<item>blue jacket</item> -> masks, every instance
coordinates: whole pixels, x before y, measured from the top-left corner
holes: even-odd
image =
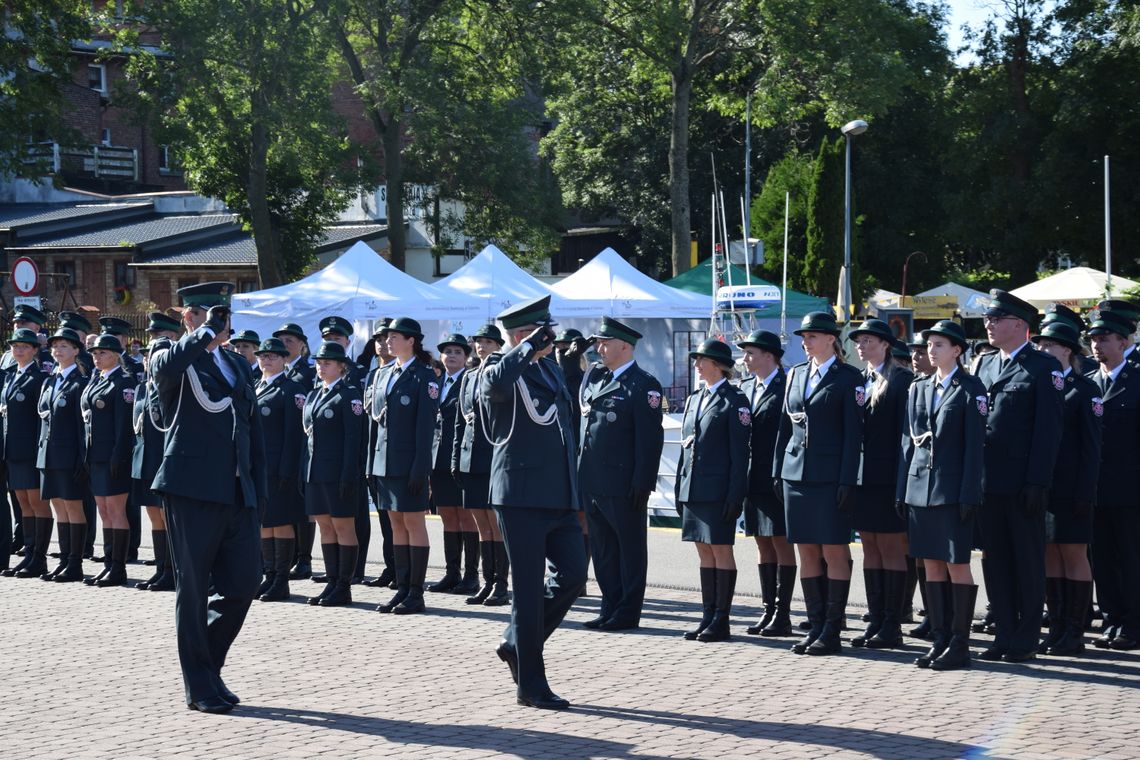
[[[88,380],[77,365],[67,376],[57,394],[54,390],[57,377],[54,373],[46,378],[41,389],[37,410],[40,420],[40,433],[36,464],[39,469],[59,469],[72,471],[82,462],[86,462],[86,438],[80,403],[80,398]]]
[[[1096,504],[1102,448],[1102,421],[1105,409],[1099,385],[1075,370],[1066,375],[1063,402],[1063,424],[1058,465],[1054,472],[1053,483],[1050,493],[1050,504],[1055,505],[1063,515],[1079,501]]]
[[[440,388],[440,382],[433,369],[417,359],[397,374],[398,367],[394,362],[379,369],[373,378],[369,412],[376,425],[371,474],[380,477],[407,477],[415,480],[426,481],[433,465],[432,453]],[[387,385],[394,374],[396,379],[389,390]]]
[[[1109,391],[1101,397],[1102,413],[1102,442],[1097,499],[1097,509],[1140,509],[1133,473],[1140,458],[1140,365],[1125,363]],[[1098,384],[1098,397],[1100,397],[1098,373],[1090,373],[1087,377]]]
[[[912,371],[893,365],[888,371],[885,388],[873,402],[871,389],[866,392],[863,408],[863,435],[859,482],[863,486],[885,486],[893,488],[896,484],[899,467],[899,452],[897,444],[905,426],[906,409],[909,388],[914,378]],[[863,376],[869,379],[869,372]]]
[[[764,378],[749,377],[741,382],[740,391],[751,403],[752,418],[748,475],[748,497],[766,505],[776,501],[772,486],[772,464],[782,416],[782,407],[786,385],[786,373],[780,367],[771,382],[757,398],[753,400],[755,385]]]
[[[300,471],[302,450],[306,444],[302,424],[302,413],[307,391],[289,373],[282,372],[266,387],[255,386],[256,405],[261,422],[266,445],[265,452],[267,475],[271,484],[283,478],[296,478]]]
[[[107,378],[99,373],[88,382],[81,396],[81,408],[84,418],[87,443],[87,462],[94,464],[117,464],[125,469],[132,457],[135,440],[132,424],[136,379],[133,366],[129,370],[117,366]]]
[[[751,433],[751,417],[748,398],[726,380],[720,384],[702,404],[698,404],[704,389],[696,391],[687,398],[682,421],[682,443],[678,463],[674,495],[678,503],[706,503],[741,502],[746,495],[748,487],[749,441]]]
[[[131,478],[142,481],[148,489],[161,465],[164,446],[165,434],[156,425],[156,420],[161,424],[157,387],[149,380],[136,388],[132,414],[132,428],[135,435],[135,444],[132,456]]]
[[[805,400],[810,362],[798,364],[789,373],[779,435],[774,455],[773,476],[790,481],[857,485],[862,443],[862,407],[867,402],[862,372],[837,360],[823,376],[811,396]]]
[[[360,478],[361,448],[364,430],[362,397],[357,387],[340,379],[325,392],[323,387],[310,391],[304,405],[302,420],[308,444],[302,449],[301,472],[305,483],[358,483]]]
[[[452,451],[452,468],[462,473],[477,474],[487,474],[491,471],[492,447],[486,438],[484,423],[485,414],[480,394],[480,368],[464,373],[459,391]]]
[[[40,425],[37,409],[41,389],[47,376],[41,369],[38,361],[32,361],[24,372],[17,376],[15,366],[1,375],[3,384],[0,390],[0,411],[3,421],[2,460],[12,462],[28,462],[36,460],[37,442]]]
[[[433,469],[448,473],[452,468],[452,462],[460,395],[464,379],[467,373],[464,368],[452,383],[453,387],[443,396],[446,389],[446,375],[440,378],[440,398],[433,441]]]

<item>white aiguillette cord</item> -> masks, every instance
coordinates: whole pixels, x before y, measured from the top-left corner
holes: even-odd
[[[534,401],[526,387],[524,380],[521,375],[516,379],[512,393],[512,414],[510,427],[503,441],[497,442],[491,439],[488,432],[490,428],[484,405],[476,403],[481,418],[483,435],[490,445],[498,447],[506,445],[510,440],[513,434],[517,412],[517,401],[521,397],[524,408],[531,421],[540,426],[548,426],[557,422],[557,406],[554,402],[543,416],[538,414]],[[476,382],[479,382],[485,364],[482,364],[476,374]],[[565,444],[565,437],[560,425],[559,431]]]

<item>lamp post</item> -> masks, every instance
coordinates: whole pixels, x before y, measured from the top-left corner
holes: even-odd
[[[851,138],[865,132],[869,126],[866,121],[858,119],[850,122],[843,126],[841,130],[846,139],[845,176],[845,210],[844,243],[844,265],[843,322],[848,322],[852,303],[851,280],[851,191]]]
[[[904,265],[902,275],[902,283],[900,299],[900,306],[904,306],[904,302],[906,295],[908,268],[909,262],[912,257],[916,255],[921,255],[926,262],[926,256],[924,252],[920,251],[914,251],[908,255],[904,261]]]

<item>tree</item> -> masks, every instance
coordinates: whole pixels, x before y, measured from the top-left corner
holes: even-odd
[[[821,144],[813,168],[812,183],[808,194],[807,213],[806,249],[801,270],[801,283],[809,292],[829,296],[837,292],[844,247],[845,181],[845,138],[837,137],[834,142],[824,139]],[[863,290],[858,262],[855,230],[859,220],[852,216],[852,270],[849,274],[853,298],[858,300]]]
[[[788,283],[791,288],[806,289],[801,263],[807,251],[806,237],[808,197],[813,184],[815,163],[810,155],[794,149],[770,167],[760,193],[753,202],[751,213],[751,234],[764,242],[766,255],[761,270],[762,276],[774,282],[782,282],[784,254],[785,213],[785,200],[788,199]]]

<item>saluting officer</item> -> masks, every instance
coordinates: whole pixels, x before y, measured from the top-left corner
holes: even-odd
[[[1096,506],[1093,512],[1093,570],[1100,606],[1105,616],[1103,635],[1093,642],[1097,647],[1131,651],[1140,646],[1140,511],[1132,475],[1140,458],[1140,370],[1124,356],[1137,325],[1118,310],[1101,311],[1088,330],[1094,355],[1101,368],[1087,377],[1098,385],[1102,415],[1102,443]]]
[[[662,410],[662,387],[656,379],[638,365],[633,354],[642,334],[615,319],[603,316],[600,328],[592,337],[603,362],[588,370],[579,396],[582,419],[578,479],[588,523],[592,557],[602,599],[598,616],[584,625],[604,632],[638,628],[645,594],[647,567],[647,502],[656,485],[663,443]]]
[[[261,345],[260,337],[256,331],[245,329],[236,332],[229,342],[229,346],[238,354],[243,357],[250,366],[252,379],[256,382],[261,379],[261,371],[255,354]]]
[[[137,590],[172,591],[175,587],[173,564],[170,559],[169,544],[161,496],[150,488],[162,460],[165,440],[156,388],[149,374],[150,357],[156,350],[169,347],[173,341],[168,337],[157,337],[152,339],[143,353],[144,367],[147,371],[147,380],[135,390],[132,420],[135,442],[131,465],[132,489],[134,501],[145,508],[151,524],[152,545],[155,556],[155,572],[149,579],[136,584]],[[151,327],[155,322],[153,313],[151,317]],[[150,330],[152,335],[159,331]]]
[[[741,382],[740,390],[748,399],[752,417],[747,497],[744,508],[745,533],[756,540],[761,593],[765,609],[762,619],[746,630],[751,635],[786,636],[791,634],[790,608],[797,572],[795,549],[787,542],[784,507],[773,491],[772,463],[781,420],[786,383],[786,374],[781,364],[784,349],[778,336],[766,330],[757,330],[736,344],[744,350],[743,363],[751,375]]]
[[[836,319],[831,312],[812,312],[804,316],[797,331],[809,360],[793,367],[788,376],[784,413],[774,456],[775,492],[784,500],[788,541],[798,547],[801,570],[801,582],[811,628],[805,638],[792,647],[796,654],[830,655],[839,652],[850,583],[850,540],[862,435],[862,408],[867,401],[863,374],[844,362]],[[827,573],[825,601],[824,596],[824,561]]]
[[[487,431],[495,446],[492,457],[489,502],[497,512],[511,566],[514,591],[511,620],[495,653],[508,665],[517,684],[517,703],[543,709],[566,709],[570,703],[553,693],[547,680],[543,658],[543,643],[559,625],[586,582],[586,558],[577,514],[580,509],[577,482],[575,421],[572,415],[572,395],[557,364],[550,356],[554,336],[548,295],[510,307],[498,316],[514,346],[504,354],[496,353],[486,359],[480,379],[481,408],[488,414]],[[544,593],[544,580],[547,558],[557,571]]]
[[[303,329],[297,323],[287,323],[272,333],[272,337],[280,339],[290,353],[286,361],[286,370],[294,380],[300,384],[306,393],[316,385],[316,375],[315,370],[308,360],[309,346]],[[305,518],[295,526],[296,536],[296,552],[295,563],[289,574],[290,579],[295,580],[310,578],[312,574],[312,553],[315,536],[315,523]]]
[[[37,335],[46,323],[46,316],[38,309],[32,306],[24,304],[14,306],[12,318],[12,325],[13,331],[24,329],[28,330]],[[54,363],[49,349],[41,348],[37,338],[35,357],[42,371],[48,373],[53,369]],[[17,366],[13,353],[9,347],[0,358],[0,370],[8,370]]]
[[[990,290],[991,305],[984,319],[988,340],[998,351],[980,357],[976,374],[987,388],[989,399],[983,479],[984,499],[978,518],[985,557],[984,569],[987,592],[997,627],[994,644],[979,656],[983,659],[1022,662],[1036,657],[1045,592],[1044,518],[1062,433],[1064,376],[1056,359],[1031,347],[1028,334],[1036,315],[1036,308],[1006,291]]]
[[[307,391],[286,371],[285,362],[288,352],[279,338],[270,338],[261,343],[255,355],[259,363],[260,377],[255,386],[256,401],[266,444],[266,470],[269,495],[261,521],[261,550],[265,578],[258,590],[258,599],[265,602],[286,600],[290,597],[289,570],[295,555],[295,524],[307,520],[302,495],[300,473],[300,460],[305,441],[302,423],[302,413]]]

